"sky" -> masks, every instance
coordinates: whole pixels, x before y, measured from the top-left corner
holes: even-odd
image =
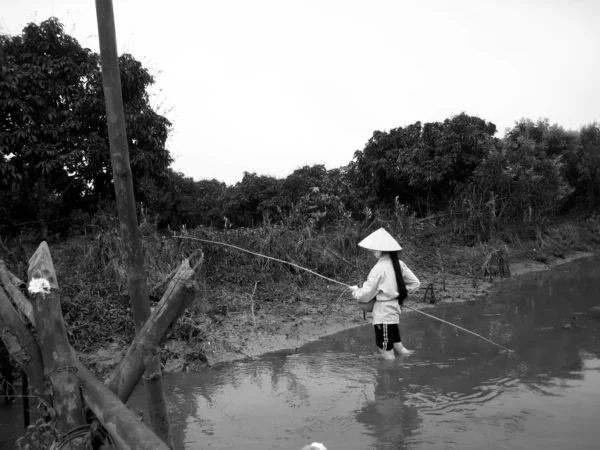
[[[496,123],[500,137],[521,118],[545,118],[570,130],[600,119],[600,0],[472,0],[371,1],[337,0],[244,0],[197,1],[113,0],[119,53],[129,52],[155,75],[156,83],[151,90],[153,105],[174,124],[167,146],[175,159],[173,168],[196,180],[214,178],[230,185],[240,181],[245,171],[282,178],[304,165],[323,164],[329,169],[349,164],[357,150],[362,150],[373,133],[416,123],[442,121],[462,112]],[[26,24],[55,16],[83,46],[98,52],[96,10],[93,0],[0,0],[0,32],[18,35]]]

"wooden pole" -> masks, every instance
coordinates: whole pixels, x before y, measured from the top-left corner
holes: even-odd
[[[166,450],[170,448],[142,422],[138,419],[134,412],[118,399],[116,395],[92,374],[77,359],[76,364],[81,378],[84,399],[87,405],[108,431],[120,450],[130,449],[147,450]]]
[[[57,418],[56,423],[58,432],[64,434],[75,428],[86,424],[78,375],[75,366],[75,362],[67,336],[65,323],[62,314],[59,296],[52,286],[57,284],[49,249],[46,242],[42,242],[30,260],[29,271],[29,291],[33,298],[32,305],[38,340],[41,350],[46,378],[52,383],[52,406],[56,410]]]
[[[102,69],[102,74],[113,176],[122,240],[122,254],[128,273],[128,286],[136,331],[140,330],[150,315],[150,308],[146,276],[144,270],[144,260],[136,213],[132,176],[130,164],[117,51],[116,34],[112,0],[95,0]],[[151,426],[170,448],[174,448],[162,380],[160,361],[156,358],[148,369],[144,382],[147,394]]]
[[[19,282],[20,280],[16,279],[9,270],[8,270],[4,261],[0,260],[0,280],[7,292],[19,309],[33,325],[33,316],[31,304],[21,292],[16,285],[15,281]]]
[[[44,368],[41,352],[39,347],[34,337],[24,324],[8,298],[0,286],[0,333],[1,337],[13,359],[19,364],[20,368],[26,372],[31,385],[39,396],[43,396],[45,391]]]
[[[155,356],[155,348],[167,334],[169,326],[182,314],[189,303],[194,299],[198,289],[198,285],[195,279],[195,272],[191,269],[187,259],[179,268],[160,302],[142,328],[137,334],[127,353],[105,382],[108,387],[124,402],[128,400],[144,371],[146,366],[150,364]]]

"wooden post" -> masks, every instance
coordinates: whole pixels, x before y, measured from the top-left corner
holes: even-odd
[[[195,278],[195,272],[191,269],[187,259],[179,268],[160,302],[142,328],[137,334],[127,353],[116,368],[110,375],[105,383],[123,402],[127,401],[145,370],[155,357],[155,349],[165,336],[171,323],[181,315],[189,303],[195,298],[198,288]]]
[[[166,450],[170,448],[142,422],[138,419],[134,412],[118,399],[115,394],[96,378],[76,358],[76,364],[83,387],[83,395],[87,405],[108,431],[120,450],[134,449],[141,450]]]
[[[44,368],[40,349],[32,334],[27,328],[20,318],[13,306],[1,287],[0,288],[0,335],[8,350],[12,357],[27,374],[31,384],[39,396],[43,396],[45,388],[44,375]]]
[[[65,323],[62,314],[58,293],[52,287],[57,285],[50,252],[46,242],[42,242],[30,260],[29,271],[29,291],[33,298],[32,305],[38,340],[41,350],[45,373],[52,386],[52,403],[57,415],[57,431],[64,434],[75,428],[86,424],[80,387],[75,362],[67,336]]]
[[[29,302],[17,287],[15,281],[20,281],[8,270],[4,261],[0,260],[0,281],[18,308],[28,319],[33,325],[33,316],[31,303]]]
[[[96,0],[96,8],[106,112],[113,175],[122,241],[122,256],[128,272],[128,285],[135,327],[138,332],[150,315],[147,281],[143,266],[144,259],[141,241],[139,234],[129,156],[118,59],[114,15],[112,0]],[[172,449],[174,445],[169,420],[162,380],[160,361],[156,358],[148,369],[144,382],[148,397],[148,406],[152,428]]]

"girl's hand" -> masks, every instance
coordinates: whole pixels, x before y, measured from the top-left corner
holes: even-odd
[[[351,292],[354,292],[360,288],[356,285],[353,286],[349,286],[351,287],[349,288]]]

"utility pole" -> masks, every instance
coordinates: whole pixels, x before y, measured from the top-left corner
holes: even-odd
[[[96,5],[102,72],[111,159],[122,243],[122,256],[128,272],[128,287],[136,331],[140,330],[150,315],[150,308],[146,275],[144,269],[144,257],[138,227],[126,131],[116,39],[116,33],[112,0],[95,0]],[[155,357],[152,363],[148,366],[143,378],[147,396],[151,429],[172,449],[174,448],[163,385],[159,358]]]

